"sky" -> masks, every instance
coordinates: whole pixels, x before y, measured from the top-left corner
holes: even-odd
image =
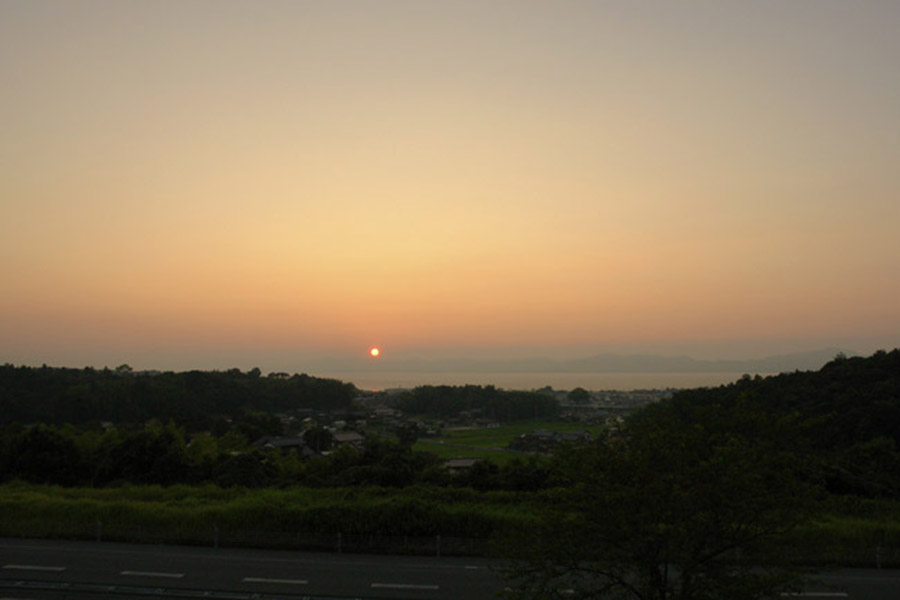
[[[836,347],[864,352],[900,346],[900,3],[893,1],[798,0],[642,2],[504,1],[203,1],[0,0],[0,362],[178,369],[231,367],[294,371],[318,357],[360,357],[374,344],[388,357],[504,356],[651,352],[734,357]]]

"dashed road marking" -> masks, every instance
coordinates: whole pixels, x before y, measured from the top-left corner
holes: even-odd
[[[308,583],[308,580],[288,579],[269,578],[251,577],[244,577],[241,581],[249,583],[272,583],[283,584],[304,585]]]
[[[3,565],[3,569],[14,570],[46,571],[58,572],[65,571],[67,567],[59,566],[26,565],[12,564]]]
[[[157,577],[164,578],[175,578],[177,579],[185,577],[183,573],[150,572],[136,571],[130,571],[126,570],[121,572],[120,575],[131,576]]]
[[[794,593],[782,593],[781,597],[791,597],[814,598],[846,598],[850,596],[844,592],[796,592]]]
[[[439,585],[421,584],[391,583],[372,583],[370,588],[379,589],[392,589],[415,590],[439,590]]]

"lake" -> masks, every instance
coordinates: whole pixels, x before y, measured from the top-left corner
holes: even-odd
[[[713,387],[733,382],[739,379],[744,373],[717,372],[697,373],[572,373],[537,372],[531,373],[501,372],[495,373],[437,372],[362,371],[358,372],[316,372],[309,375],[332,378],[352,383],[361,389],[378,390],[397,388],[411,388],[423,385],[494,385],[498,388],[516,390],[531,390],[549,386],[559,390],[569,390],[579,387],[590,390],[622,390]]]

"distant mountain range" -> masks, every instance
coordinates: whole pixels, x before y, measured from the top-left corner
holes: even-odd
[[[457,358],[441,359],[378,359],[377,364],[371,360],[351,361],[322,361],[329,363],[318,365],[327,369],[362,371],[428,372],[439,373],[459,372],[480,373],[532,373],[536,372],[557,373],[703,373],[716,372],[773,374],[794,371],[818,370],[837,355],[855,356],[855,353],[835,348],[829,348],[816,351],[779,355],[756,359],[725,359],[709,360],[697,359],[686,356],[667,356],[648,354],[621,355],[617,354],[599,354],[583,358],[569,359],[534,358],[498,360]]]

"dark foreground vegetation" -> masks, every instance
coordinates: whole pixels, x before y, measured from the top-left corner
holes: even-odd
[[[370,435],[355,445],[333,445],[323,427],[312,425],[301,434],[326,445],[329,451],[305,454],[253,445],[253,436],[278,428],[272,413],[286,407],[272,390],[290,390],[291,408],[332,406],[355,410],[354,387],[303,376],[262,377],[259,373],[140,375],[111,370],[96,381],[82,371],[4,367],[0,381],[0,400],[4,410],[0,455],[0,535],[31,535],[114,536],[134,525],[166,532],[172,541],[206,543],[238,528],[247,531],[359,535],[456,536],[495,540],[495,548],[511,559],[510,588],[517,597],[552,598],[567,589],[584,598],[754,598],[789,588],[802,562],[862,563],[884,566],[900,564],[900,349],[863,358],[838,357],[819,371],[742,379],[724,387],[683,391],[634,413],[623,422],[611,421],[601,439],[556,448],[552,455],[526,455],[498,466],[485,459],[455,473],[433,454],[412,450],[416,435],[402,429],[380,436]],[[464,388],[422,387],[395,401],[424,418],[446,418],[456,411],[473,409],[494,418],[553,413],[550,401],[468,385]],[[60,415],[74,415],[70,406],[101,390],[121,389],[110,396],[131,398],[127,411],[109,399],[104,409],[64,426]],[[104,427],[99,423],[117,409],[134,418]],[[85,378],[78,393],[58,382],[76,373]],[[38,393],[42,373],[57,386],[55,394]],[[205,398],[200,407],[179,407],[190,392]],[[20,416],[38,408],[48,415],[46,424]]]
[[[272,373],[264,377],[257,367],[245,373],[236,368],[226,371],[136,372],[124,364],[115,369],[31,367],[6,364],[0,368],[0,397],[3,403],[2,422],[88,425],[103,422],[135,424],[154,419],[164,422],[172,420],[192,431],[221,427],[224,418],[249,411],[275,413],[302,406],[309,409],[340,410],[350,407],[357,390],[352,384],[300,374]]]
[[[249,413],[275,414],[298,409],[309,411],[354,411],[354,400],[360,393],[353,384],[304,374],[270,373],[264,376],[258,368],[243,372],[236,368],[225,371],[135,372],[125,363],[114,369],[33,367],[6,364],[0,367],[0,400],[3,410],[0,423],[34,423],[96,426],[103,422],[128,425],[141,424],[149,420],[172,421],[192,432],[201,430],[224,431],[231,421]],[[528,418],[553,417],[560,409],[555,400],[539,393],[501,390],[491,386],[422,386],[397,396],[393,401],[398,407],[412,413],[446,417],[473,410],[498,421],[511,421]]]

